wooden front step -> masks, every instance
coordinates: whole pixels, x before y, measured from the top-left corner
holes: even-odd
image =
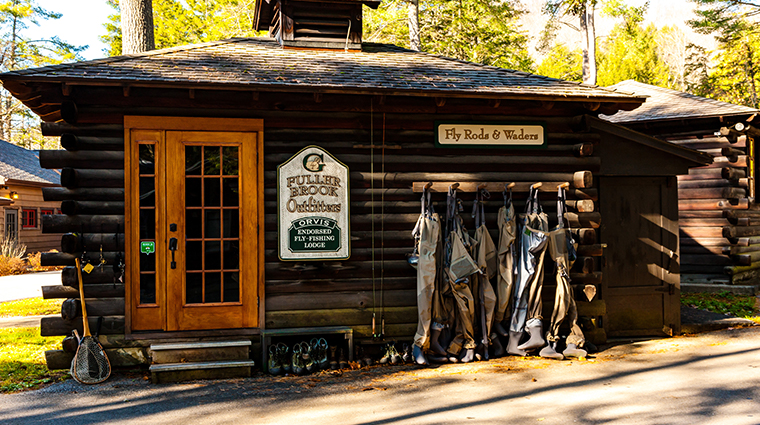
[[[250,352],[251,340],[233,340],[231,341],[216,341],[177,343],[154,344],[150,345],[150,352],[153,365],[183,363],[246,360],[250,358]]]
[[[237,360],[233,361],[222,361],[200,362],[178,363],[154,364],[150,366],[151,377],[152,383],[161,383],[176,382],[200,379],[221,379],[239,377],[247,377],[251,376],[251,370],[254,365],[253,360]]]

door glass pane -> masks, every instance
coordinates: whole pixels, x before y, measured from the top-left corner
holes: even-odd
[[[150,144],[140,144],[138,150],[139,148],[139,174],[155,174],[155,164],[154,145]]]
[[[156,283],[155,274],[151,273],[140,274],[140,304],[156,304]]]
[[[187,207],[198,207],[202,206],[202,199],[201,178],[185,178],[185,198]]]
[[[186,270],[202,270],[203,260],[202,241],[187,241],[186,244]]]
[[[203,288],[203,273],[186,273],[186,304],[203,303],[203,296],[202,292]]]
[[[150,177],[139,177],[140,193],[140,200],[139,205],[143,207],[151,206],[155,206],[155,198],[154,177],[150,176]]]
[[[205,270],[221,270],[221,243],[218,241],[205,241]]]
[[[205,210],[205,238],[220,238],[221,218],[221,210]]]
[[[220,178],[209,178],[205,177],[204,180],[204,206],[208,207],[221,206],[220,183]]]
[[[224,225],[223,236],[225,238],[239,238],[239,228],[238,209],[225,209],[223,212],[223,227]]]
[[[236,241],[226,241],[223,243],[224,251],[224,269],[230,270],[234,270],[239,268],[239,241],[235,240]]]
[[[140,239],[148,239],[150,240],[155,239],[155,209],[139,209],[139,217]]]
[[[234,147],[222,147],[223,155],[223,175],[238,175],[238,147],[234,146]]]
[[[208,146],[204,148],[204,175],[220,175],[220,147],[214,146]]]
[[[224,272],[224,302],[239,302],[239,276],[238,272]]]
[[[186,212],[186,238],[190,239],[203,237],[202,232],[203,231],[202,224],[202,210],[198,209],[187,209]]]
[[[201,175],[201,156],[202,148],[199,146],[186,146],[185,151],[185,164],[186,168],[185,175]]]
[[[205,275],[205,298],[204,302],[209,303],[216,303],[221,302],[221,273],[217,272],[211,273],[206,272]]]
[[[224,178],[222,183],[223,199],[223,206],[232,206],[237,207],[239,204],[239,195],[238,178]]]
[[[156,258],[155,253],[151,254],[147,254],[141,253],[140,258],[140,272],[153,272],[157,269],[155,268]]]

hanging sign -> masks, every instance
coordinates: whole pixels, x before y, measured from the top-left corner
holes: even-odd
[[[308,146],[278,167],[278,214],[279,256],[281,260],[344,260],[350,257],[349,186],[349,170],[346,166],[322,148],[315,146]]]
[[[488,123],[464,123],[436,122],[436,146],[441,147],[478,147],[491,148],[506,147],[541,148],[546,146],[544,126],[540,124]]]
[[[140,244],[140,252],[143,254],[149,255],[155,253],[155,242],[153,241],[142,241]]]

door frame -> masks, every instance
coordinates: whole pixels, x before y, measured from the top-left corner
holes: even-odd
[[[264,299],[265,292],[264,251],[264,204],[263,119],[149,116],[124,116],[125,163],[125,292],[125,334],[128,339],[156,337],[250,334],[258,334],[264,327],[265,304]],[[159,314],[162,318],[161,330],[151,331],[135,331],[140,334],[132,334],[133,314],[137,308],[135,295],[139,292],[139,265],[136,260],[139,241],[138,229],[133,224],[133,217],[139,217],[139,206],[133,196],[139,185],[139,167],[136,161],[137,156],[136,149],[138,144],[131,143],[133,131],[157,132],[161,142],[165,144],[166,132],[171,131],[247,132],[256,133],[255,142],[255,190],[257,223],[255,233],[257,249],[256,296],[258,326],[254,328],[196,331],[167,331],[168,314],[166,294],[167,288],[165,280],[160,286],[157,279],[166,263],[167,253],[165,247],[169,238],[164,226],[156,225],[157,299]],[[166,173],[165,164],[160,164],[156,162],[156,176]],[[155,222],[160,223],[165,217],[165,212],[158,212]],[[164,187],[160,193],[166,192]]]

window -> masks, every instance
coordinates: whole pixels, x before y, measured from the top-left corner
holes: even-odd
[[[37,211],[34,209],[22,209],[22,216],[21,220],[22,224],[22,228],[37,228]]]
[[[54,213],[54,210],[52,209],[40,209],[40,216],[51,215],[55,214]]]

